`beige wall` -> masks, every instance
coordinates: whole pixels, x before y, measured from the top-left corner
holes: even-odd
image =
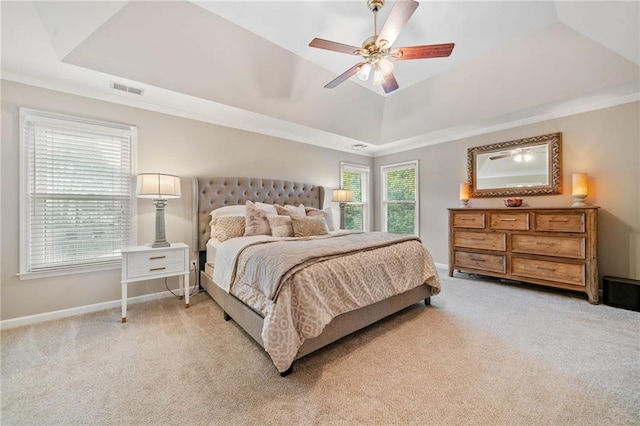
[[[575,172],[587,172],[589,176],[589,195],[585,202],[599,206],[598,258],[601,275],[640,278],[640,104],[636,102],[619,106],[557,119],[391,155],[374,158],[374,188],[379,188],[379,167],[385,165],[413,159],[419,159],[420,189],[420,232],[422,239],[438,263],[448,264],[448,218],[447,207],[455,207],[459,205],[458,196],[459,183],[466,181],[466,161],[468,148],[493,143],[558,132],[563,133],[563,195],[523,197],[526,204],[534,207],[553,206],[569,206],[571,202],[571,174]],[[503,207],[502,199],[498,198],[471,199],[472,207]],[[375,229],[380,229],[380,212],[375,215]],[[378,204],[380,195],[378,189],[374,193],[374,204]]]
[[[18,200],[18,163],[19,155],[18,132],[18,106],[60,113],[133,124],[138,127],[137,172],[159,171],[181,176],[183,197],[178,200],[170,200],[166,212],[167,240],[174,242],[182,241],[191,244],[192,233],[192,196],[189,176],[232,176],[276,178],[312,183],[331,188],[339,187],[339,161],[372,166],[371,158],[181,118],[6,81],[2,81],[2,89],[1,216],[1,267],[0,274],[1,305],[0,320],[15,318],[120,299],[120,270],[114,270],[43,279],[19,280],[16,275],[19,267]],[[138,200],[138,243],[153,241],[155,215],[150,200]],[[133,296],[165,290],[164,281],[153,280],[129,285],[129,295]],[[176,279],[170,279],[171,288],[177,285]]]
[[[332,188],[339,186],[339,161],[372,166],[374,182],[374,227],[380,230],[379,191],[379,166],[418,158],[420,177],[420,235],[438,263],[448,263],[447,207],[457,206],[458,184],[466,180],[466,152],[469,147],[561,131],[563,135],[564,194],[555,196],[525,197],[525,203],[535,207],[571,205],[570,177],[572,172],[585,171],[590,175],[590,194],[586,201],[601,207],[599,221],[599,258],[601,275],[640,278],[640,103],[634,103],[372,159],[367,157],[312,146],[281,139],[14,83],[2,81],[1,213],[0,316],[3,320],[115,300],[120,298],[119,270],[44,279],[22,280],[17,279],[19,255],[18,222],[18,106],[138,125],[137,172],[161,171],[183,176],[183,199],[169,201],[166,216],[167,240],[191,243],[191,187],[188,178],[200,175],[269,177],[308,182]],[[149,200],[139,200],[138,205],[138,242],[152,241],[154,229],[154,210]],[[162,291],[165,283],[155,280],[130,285],[130,296]],[[501,199],[473,199],[472,204],[478,207],[501,207]]]

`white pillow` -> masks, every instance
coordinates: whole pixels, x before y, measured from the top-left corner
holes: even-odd
[[[210,214],[212,220],[218,217],[225,216],[239,216],[246,215],[246,205],[231,205],[229,206],[224,206],[213,210]]]
[[[266,211],[267,214],[277,215],[277,213],[276,209],[274,205],[260,202],[255,202],[255,206],[262,210]]]

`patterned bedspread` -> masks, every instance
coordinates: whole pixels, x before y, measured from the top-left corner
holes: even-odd
[[[321,238],[289,239],[264,238],[236,241],[225,250],[224,245],[217,251],[214,280],[229,280],[229,292],[264,315],[263,342],[277,369],[282,372],[288,369],[305,340],[319,335],[327,324],[336,316],[377,302],[424,284],[431,286],[434,294],[439,293],[440,283],[432,258],[418,238],[377,232],[339,234]],[[234,262],[220,263],[219,259],[234,259]]]

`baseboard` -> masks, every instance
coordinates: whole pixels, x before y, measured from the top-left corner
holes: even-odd
[[[0,330],[5,330],[23,326],[36,324],[42,322],[64,318],[82,314],[90,313],[115,308],[121,307],[121,299],[111,301],[83,306],[33,315],[0,321]],[[128,305],[175,296],[169,291],[163,291],[139,296],[131,297],[126,300]],[[194,287],[190,287],[189,292],[193,291]]]
[[[434,263],[437,269],[443,269],[448,270],[448,264],[438,263]]]

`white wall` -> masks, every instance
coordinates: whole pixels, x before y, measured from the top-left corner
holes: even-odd
[[[329,189],[339,187],[340,161],[373,166],[371,158],[205,123],[6,81],[2,81],[2,115],[1,188],[2,192],[0,272],[1,320],[15,318],[120,299],[120,270],[114,270],[43,279],[19,280],[16,275],[19,269],[18,198],[19,121],[18,108],[23,107],[136,125],[138,129],[137,172],[162,172],[181,176],[183,197],[178,200],[170,200],[166,212],[166,231],[168,241],[192,243],[192,201],[191,176],[226,176],[275,178],[322,185]],[[138,243],[153,241],[155,215],[152,202],[142,199],[138,201]],[[166,290],[162,280],[151,280],[129,285],[129,295],[133,296]],[[176,287],[178,279],[170,279],[170,287]]]
[[[565,207],[571,205],[571,173],[586,172],[589,176],[589,193],[586,203],[599,206],[598,255],[600,274],[640,279],[640,103],[636,102],[623,105],[543,122],[386,156],[374,158],[374,188],[379,188],[379,168],[384,165],[415,159],[419,159],[420,187],[420,226],[421,238],[438,263],[448,263],[448,207],[458,207],[458,184],[466,181],[467,148],[557,132],[562,132],[563,194],[559,195],[523,197],[525,204],[534,207]],[[503,207],[502,198],[479,198],[470,200],[473,207]],[[375,228],[380,230],[380,213],[375,216]],[[379,204],[380,194],[378,189],[374,192],[375,204]]]

